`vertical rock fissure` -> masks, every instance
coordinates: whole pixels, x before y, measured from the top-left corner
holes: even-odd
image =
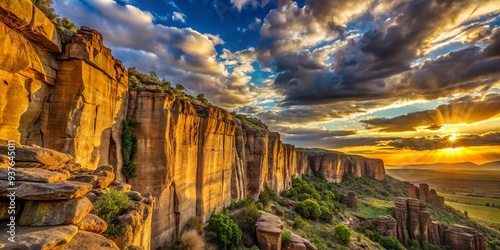
[[[203,163],[205,155],[204,154],[204,147],[203,147],[205,140],[204,140],[207,127],[207,118],[199,118],[199,128],[197,149],[198,149],[198,154],[196,174],[196,215],[203,218],[203,213],[204,209],[203,204],[203,180],[204,172]]]

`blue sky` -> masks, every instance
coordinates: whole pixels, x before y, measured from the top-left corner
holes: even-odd
[[[284,141],[298,145],[340,149],[355,153],[378,152],[383,149],[418,151],[423,154],[427,150],[407,143],[409,138],[431,141],[436,137],[445,138],[453,133],[462,135],[464,147],[475,147],[481,143],[469,139],[475,136],[492,141],[500,130],[499,114],[500,44],[500,2],[492,0],[478,1],[362,0],[356,1],[334,0],[311,0],[303,1],[281,0],[166,0],[154,1],[118,0],[54,0],[54,6],[59,15],[67,17],[79,26],[83,25],[91,27],[102,33],[106,44],[126,66],[134,66],[143,72],[156,71],[161,78],[185,85],[191,94],[204,93],[213,104],[248,114],[263,120],[274,130],[282,132]],[[482,161],[500,159],[500,149],[495,151]],[[463,121],[458,121],[455,116],[463,117]],[[393,123],[401,123],[400,129]]]

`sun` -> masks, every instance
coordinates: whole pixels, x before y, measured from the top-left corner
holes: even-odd
[[[454,134],[452,135],[447,139],[451,142],[454,142],[457,138],[458,136],[456,134]]]

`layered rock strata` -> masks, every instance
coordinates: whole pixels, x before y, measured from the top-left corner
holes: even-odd
[[[429,189],[429,185],[427,184],[421,183],[418,187],[413,184],[409,182],[405,182],[405,183],[408,187],[409,193],[409,197],[422,200],[430,204],[439,208],[444,208],[445,206],[444,197],[439,196],[436,191],[435,189]]]
[[[397,222],[396,235],[399,241],[408,247],[410,240],[418,240],[424,242],[428,242],[435,245],[448,245],[453,247],[453,249],[473,250],[486,249],[485,237],[473,229],[462,225],[454,225],[449,228],[446,224],[439,222],[433,222],[430,217],[427,207],[424,201],[412,198],[398,198],[395,202],[395,206],[393,210],[393,215]],[[385,234],[389,236],[394,236],[389,233]]]
[[[102,166],[93,171],[82,168],[80,164],[72,162],[73,157],[57,151],[36,147],[21,146],[19,151],[23,155],[19,155],[20,163],[15,165],[15,180],[7,179],[9,169],[0,168],[0,219],[6,219],[15,216],[14,226],[16,234],[15,242],[10,241],[7,233],[0,235],[0,248],[11,249],[122,249],[134,245],[146,249],[150,248],[151,223],[154,200],[149,194],[143,195],[137,192],[129,191],[123,183],[113,182],[114,176],[114,169],[109,166]],[[125,213],[117,218],[122,228],[122,234],[112,242],[101,234],[107,229],[107,224],[92,212],[95,199],[104,193],[106,188],[116,187],[129,196],[134,203]],[[8,212],[13,203],[9,195],[11,186],[15,188],[15,215]],[[0,146],[0,155],[7,154],[8,146]],[[35,167],[31,165],[22,164],[23,162],[38,163]],[[48,166],[58,166],[58,169],[48,170]],[[6,233],[10,228],[5,227],[6,223],[2,223]],[[94,199],[87,198],[89,194],[93,194]]]

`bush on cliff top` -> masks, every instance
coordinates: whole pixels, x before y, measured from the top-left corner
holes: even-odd
[[[136,157],[138,146],[138,140],[137,136],[133,133],[135,129],[141,124],[136,120],[129,116],[128,116],[123,120],[122,141],[122,155],[123,161],[122,172],[125,177],[127,182],[132,178],[136,178],[138,175],[138,168],[137,164],[133,162],[134,158]]]
[[[63,43],[66,43],[70,41],[73,35],[77,32],[78,28],[76,25],[71,22],[68,18],[64,17],[62,19],[58,16],[53,8],[52,9],[53,0],[32,0],[32,3],[45,14],[48,19],[54,24],[60,36]]]
[[[95,203],[95,208],[98,216],[104,220],[108,225],[108,227],[105,233],[106,237],[112,239],[117,237],[121,232],[121,227],[116,221],[117,216],[121,215],[126,209],[132,205],[132,202],[127,195],[113,188],[108,188],[103,195],[98,198]]]

